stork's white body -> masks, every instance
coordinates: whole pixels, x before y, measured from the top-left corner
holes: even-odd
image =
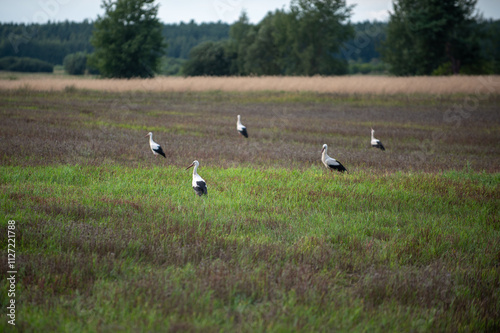
[[[385,148],[381,142],[381,141],[375,138],[374,135],[374,129],[371,129],[371,146],[375,148],[378,148],[384,151],[385,149]]]
[[[198,186],[198,182],[202,182],[206,184],[206,183],[202,177],[198,174],[197,175],[197,170],[198,166],[197,165],[194,167],[193,174],[192,185],[193,187],[197,187]]]
[[[196,194],[200,196],[205,195],[207,195],[207,187],[206,183],[202,177],[198,175],[197,171],[199,164],[199,163],[196,159],[191,165],[186,168],[186,170],[194,166],[193,173],[192,186]]]
[[[152,139],[153,134],[154,133],[150,132],[145,136],[149,136],[149,141],[150,147],[152,151],[155,156],[160,155],[161,155],[166,158],[166,156],[161,146]]]
[[[239,116],[238,114],[237,119],[237,131],[243,136],[247,138],[248,138],[248,134],[245,126],[241,124],[240,114]]]
[[[331,170],[331,171],[335,170],[340,172],[344,172],[347,171],[345,167],[338,161],[336,159],[332,158],[327,154],[328,146],[324,143],[322,150],[322,155],[321,160],[325,166],[327,168]]]

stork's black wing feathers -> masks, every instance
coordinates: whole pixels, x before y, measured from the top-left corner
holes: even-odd
[[[207,195],[208,191],[207,190],[206,183],[202,181],[200,181],[196,182],[197,186],[195,188],[193,185],[193,188],[198,196]]]
[[[157,149],[153,149],[156,153],[162,155],[165,159],[166,157],[166,156],[164,152],[161,147],[162,146],[158,146],[158,148]]]
[[[330,169],[335,170],[341,172],[345,172],[347,171],[345,167],[338,161],[337,160],[338,165],[332,165],[330,164],[328,165]]]
[[[238,131],[246,138],[248,138],[248,134],[246,128],[244,127],[240,130]]]
[[[383,144],[379,141],[378,140],[376,145],[372,145],[372,147],[382,149],[380,150],[385,151],[385,146],[384,148]]]

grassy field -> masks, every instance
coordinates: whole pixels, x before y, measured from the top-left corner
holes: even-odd
[[[1,237],[7,240],[7,220],[16,220],[16,328],[23,331],[104,332],[116,331],[225,332],[341,331],[377,332],[498,331],[500,327],[500,124],[499,94],[354,94],[295,92],[143,92],[109,92],[82,90],[69,86],[59,91],[41,91],[24,88],[0,91],[0,137]],[[198,198],[191,187],[191,170],[183,170],[196,158],[200,163],[199,174],[208,182],[208,197]],[[322,144],[329,144],[329,155],[341,161],[350,173],[330,174],[319,161]],[[168,159],[154,157],[144,136],[150,131],[165,150]],[[384,152],[370,148],[370,126],[386,147]],[[250,139],[240,138],[236,131],[236,114],[248,128]],[[0,300],[4,314],[8,300],[6,279],[2,279]],[[0,330],[12,329],[3,315]],[[6,260],[0,260],[1,272],[9,271]],[[7,243],[1,240],[2,254],[7,257]]]

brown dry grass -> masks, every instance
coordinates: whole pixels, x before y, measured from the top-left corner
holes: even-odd
[[[500,76],[461,76],[439,77],[387,77],[383,76],[301,77],[189,77],[159,77],[152,79],[132,79],[128,80],[84,78],[80,77],[41,75],[21,75],[14,78],[5,75],[0,75],[0,89],[11,89],[26,88],[36,90],[52,90],[59,91],[72,87],[79,89],[97,90],[114,92],[135,91],[153,91],[157,92],[184,91],[210,91],[214,90],[229,91],[310,91],[326,93],[359,94],[408,94],[429,93],[436,94],[467,93],[471,94],[482,93],[500,93]]]
[[[319,163],[321,144],[328,143],[330,155],[340,160],[349,170],[366,169],[384,171],[402,171],[416,169],[430,172],[449,169],[462,169],[469,163],[473,169],[498,172],[500,163],[498,97],[492,96],[486,99],[472,99],[479,104],[472,110],[459,112],[454,110],[454,105],[465,105],[469,97],[429,97],[387,96],[381,97],[291,93],[156,93],[50,92],[34,92],[27,90],[13,90],[0,93],[0,127],[4,144],[0,146],[0,164],[23,164],[83,163],[100,164],[112,161],[129,165],[161,162],[151,155],[145,133],[154,131],[154,139],[165,148],[168,163],[182,166],[196,158],[210,165],[230,166],[246,163],[294,168],[305,167]],[[251,138],[245,141],[238,137],[235,126],[236,114],[241,114]],[[370,127],[376,128],[376,137],[383,142],[387,149],[384,153],[369,147]]]

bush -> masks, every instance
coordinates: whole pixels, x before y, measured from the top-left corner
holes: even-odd
[[[466,75],[490,75],[495,73],[494,66],[494,62],[480,61],[475,62],[477,63],[469,64],[462,65],[459,71],[459,74]],[[436,69],[432,73],[433,76],[444,76],[453,74],[451,62],[447,62],[442,64]]]
[[[189,76],[200,76],[204,75],[215,76],[226,76],[231,74],[230,68],[231,66],[231,57],[229,57],[226,48],[227,43],[223,41],[215,42],[208,41],[191,48],[189,59],[184,64],[182,70],[184,75]]]
[[[460,69],[460,74],[467,75],[490,75],[495,74],[494,68],[494,64],[493,62],[489,62],[482,60],[484,61],[479,61],[475,63],[463,65]]]
[[[386,64],[383,63],[375,59],[372,59],[372,61],[368,63],[351,61],[349,63],[349,74],[383,74],[387,71]]]
[[[99,75],[101,74],[99,70],[95,61],[95,58],[92,57],[93,54],[87,54],[86,58],[87,58],[86,66],[88,74]],[[93,60],[94,58],[94,62]]]
[[[0,59],[0,70],[12,71],[19,72],[42,72],[53,73],[53,65],[47,62],[37,59],[25,57],[5,57]]]
[[[77,52],[77,53],[70,54],[65,57],[63,61],[63,65],[66,72],[67,73],[73,75],[83,75],[85,72],[87,60],[87,56],[85,53],[81,52]]]
[[[180,75],[181,73],[182,67],[186,61],[185,59],[167,57],[163,56],[161,59],[161,62],[159,74],[166,75]]]
[[[451,75],[453,74],[452,70],[452,66],[451,62],[447,62],[442,64],[431,73],[431,75],[436,76],[444,76]]]

